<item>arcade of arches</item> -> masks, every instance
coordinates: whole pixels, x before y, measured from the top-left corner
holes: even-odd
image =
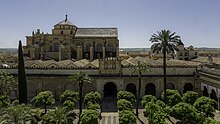
[[[138,84],[137,82],[132,83],[128,83],[126,84],[122,87],[119,87],[122,85],[117,85],[117,82],[105,82],[103,86],[103,98],[116,98],[117,94],[117,92],[121,90],[125,90],[129,92],[130,92],[136,96],[137,96],[138,92]],[[160,97],[161,94],[163,90],[163,85],[158,85],[158,83],[149,83],[145,84],[144,82],[141,87],[141,96],[148,95],[148,94],[153,95],[159,97]],[[184,93],[188,91],[193,91],[194,89],[194,87],[192,83],[186,83],[182,86],[181,90],[177,89],[180,88],[177,86],[176,88],[175,85],[172,83],[168,83],[167,86],[168,89],[176,89],[181,92],[179,93]]]
[[[219,106],[220,102],[220,99],[219,101],[220,97],[220,89],[214,87],[206,84],[201,83],[201,95],[203,96],[210,97],[210,98],[215,100],[218,104],[217,106],[219,110],[220,108],[220,104]]]

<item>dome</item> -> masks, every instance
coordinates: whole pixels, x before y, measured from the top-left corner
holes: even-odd
[[[55,26],[60,25],[68,25],[75,26],[72,22],[68,21],[67,16],[67,14],[65,20],[62,21],[55,25]]]

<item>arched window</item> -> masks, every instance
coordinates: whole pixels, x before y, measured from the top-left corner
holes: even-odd
[[[208,91],[206,87],[204,85],[203,96],[209,97],[208,96]]]
[[[155,85],[152,83],[148,83],[145,87],[145,95],[152,95],[156,96],[156,92]]]
[[[58,52],[59,51],[58,44],[56,41],[54,44],[54,52]]]
[[[107,51],[109,52],[113,52],[114,50],[112,42],[111,44],[110,42],[107,46]]]
[[[212,89],[210,96],[210,98],[215,100],[216,102],[218,100],[217,97],[215,90]]]
[[[50,52],[54,51],[53,50],[53,46],[50,46]]]
[[[73,31],[70,31],[70,34],[73,34]]]
[[[126,86],[126,91],[130,92],[136,96],[136,86],[133,84],[131,83]]]
[[[90,50],[90,48],[91,44],[89,43],[87,43],[84,48],[84,52],[89,52]]]
[[[183,94],[184,93],[186,93],[188,91],[193,91],[193,85],[190,83],[186,83],[184,86]]]
[[[166,89],[175,89],[175,88],[174,84],[170,83],[168,83],[166,87],[168,88]]]
[[[101,52],[102,50],[102,44],[100,42],[98,45],[97,43],[96,50],[97,52]]]
[[[63,34],[63,31],[61,31],[60,34]]]

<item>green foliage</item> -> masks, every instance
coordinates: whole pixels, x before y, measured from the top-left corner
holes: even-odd
[[[199,98],[195,101],[194,106],[197,110],[201,112],[207,117],[214,117],[214,114],[213,113],[215,110],[214,106],[216,106],[217,102],[214,100],[210,98],[203,96]]]
[[[95,104],[91,102],[88,102],[87,105],[87,109],[90,110],[96,110],[100,109],[100,105],[96,103]]]
[[[14,79],[13,76],[6,73],[0,73],[0,96],[5,96],[9,97],[10,93],[10,91],[18,89],[17,88],[17,83]]]
[[[176,35],[175,36],[175,32],[173,33],[169,30],[160,30],[162,31],[158,31],[157,34],[153,34],[150,39],[151,42],[154,43],[151,47],[152,52],[154,53],[158,51],[158,52],[163,51],[166,47],[166,51],[164,51],[168,53],[172,53],[175,51],[173,50],[178,50],[177,46],[175,45],[183,45],[183,43],[181,41],[180,36]]]
[[[88,102],[92,102],[94,104],[99,104],[101,99],[101,94],[98,92],[92,92],[94,91],[91,92],[86,94],[84,100],[84,102],[87,106]]]
[[[52,97],[54,97],[51,91],[43,91],[45,92],[41,92],[31,100],[35,103],[33,104],[38,107],[39,106],[44,106],[45,110],[45,114],[46,112],[46,106],[49,105],[54,104],[55,103],[55,99]]]
[[[10,106],[10,101],[7,96],[3,95],[5,96],[0,96],[0,108],[6,108]]]
[[[197,124],[203,122],[203,120],[204,118],[202,114],[197,112],[197,111],[192,105],[182,102],[179,103],[172,107],[171,112],[171,116],[172,116],[177,119],[181,120],[181,123],[184,124]]]
[[[12,102],[12,106],[15,106],[19,104],[19,100],[15,100]]]
[[[2,124],[23,124],[28,121],[29,121],[31,117],[30,112],[31,108],[27,106],[22,104],[22,105],[13,106],[6,108],[1,111],[1,117],[4,121],[4,123]]]
[[[121,111],[119,111],[119,124],[136,124],[136,119],[137,119],[133,111],[125,110]]]
[[[141,103],[142,107],[145,107],[146,104],[152,101],[152,102],[156,102],[157,100],[157,98],[155,96],[151,95],[146,95],[142,97],[142,99]]]
[[[78,97],[78,92],[69,90],[67,90],[63,92],[60,96],[61,102],[64,103],[66,101],[70,101],[75,103],[78,102],[79,98]]]
[[[81,119],[80,124],[98,124],[99,114],[99,112],[95,110],[87,110],[87,109],[83,111],[81,115]]]
[[[84,82],[89,83],[91,83],[91,79],[92,80],[90,76],[89,77],[86,73],[79,71],[81,72],[76,73],[71,76],[70,75],[70,80],[74,82],[78,82],[79,84],[83,84]]]
[[[31,123],[32,124],[38,124],[38,122],[40,122],[42,118],[41,117],[42,113],[43,113],[41,109],[39,108],[35,108],[37,109],[31,109],[30,111],[31,119],[30,117]]]
[[[124,91],[119,91],[117,95],[117,99],[120,100],[121,99],[125,99],[129,101],[133,104],[135,102],[135,98],[134,94],[130,93],[132,92]]]
[[[67,100],[62,104],[69,110],[73,110],[75,108],[76,104],[73,102],[69,100]]]
[[[77,103],[79,99],[78,96],[78,92],[67,90],[60,95],[61,101],[61,103],[69,109],[70,109],[70,110],[75,108],[76,107],[76,103]]]
[[[22,45],[21,41],[19,41],[18,54],[18,80],[19,96],[19,102],[20,104],[23,103],[27,104],[27,88],[26,77],[24,63],[23,54]]]
[[[168,115],[166,106],[164,109],[162,106],[159,105],[163,105],[162,101],[155,102],[151,101],[145,105],[145,116],[148,117],[148,120],[150,124],[163,124],[167,123],[165,121],[166,118],[168,118],[169,114]]]
[[[68,120],[72,120],[73,122],[74,118],[74,117],[71,116],[73,112],[74,111],[69,111],[64,107],[55,107],[55,109],[51,111],[50,111],[46,114],[43,116],[43,122],[47,124],[67,124],[68,122]]]
[[[205,124],[220,124],[220,121],[209,118],[208,118],[202,123]]]
[[[195,101],[196,101],[199,96],[200,95],[196,92],[192,91],[187,91],[187,92],[183,94],[182,100],[185,102],[190,104],[193,105]]]
[[[167,103],[169,106],[173,106],[180,102],[182,102],[182,100],[181,96],[177,90],[166,89],[168,90],[166,90],[167,98]],[[163,100],[164,98],[164,93],[163,91],[161,98],[162,97]]]
[[[33,98],[33,103],[34,101],[35,106],[41,106],[42,104],[45,105],[43,104],[50,105],[55,103],[55,102],[54,98],[52,97],[54,97],[51,91],[45,91],[41,92],[36,96]]]
[[[119,111],[128,110],[132,110],[133,106],[132,106],[131,102],[125,99],[121,99],[117,101],[117,106]]]

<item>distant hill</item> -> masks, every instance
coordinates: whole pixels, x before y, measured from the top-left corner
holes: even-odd
[[[0,48],[0,53],[17,53],[17,48]]]
[[[150,48],[119,48],[120,51],[150,51]]]
[[[119,48],[120,51],[150,51],[150,48]],[[0,48],[0,53],[17,53],[17,48]],[[212,48],[203,47],[199,48],[195,48],[197,49],[205,51],[208,50],[206,51],[215,50],[220,50],[220,48]]]

